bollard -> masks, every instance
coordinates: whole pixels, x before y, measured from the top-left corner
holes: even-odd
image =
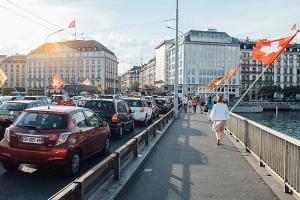
[[[119,152],[115,152],[114,167],[114,178],[115,180],[119,180],[120,179],[121,163],[120,158],[120,154]]]

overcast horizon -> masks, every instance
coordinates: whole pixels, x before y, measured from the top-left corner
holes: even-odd
[[[74,29],[67,28],[72,21],[76,20],[77,39],[92,39],[96,40],[114,52],[119,59],[119,74],[129,69],[131,65],[139,65],[145,63],[155,55],[155,45],[166,39],[175,38],[175,31],[166,28],[166,26],[175,26],[175,16],[175,0],[164,0],[163,4],[158,0],[149,1],[133,0],[124,1],[120,0],[109,1],[93,0],[82,1],[78,0],[0,0],[0,16],[2,27],[0,41],[0,54],[12,55],[16,53],[26,54],[43,44],[48,34],[62,28],[67,29],[48,38],[47,42],[63,41],[74,39],[73,33]],[[237,0],[225,1],[212,0],[208,2],[192,0],[186,1],[179,0],[179,29],[185,33],[190,30],[203,30],[207,28],[215,28],[219,31],[223,31],[234,37],[241,39],[248,37],[252,39],[272,39],[293,34],[290,27],[296,23],[300,27],[299,18],[300,20],[299,4],[298,0],[277,1],[267,0],[261,1],[255,0],[247,2]],[[299,43],[299,35],[294,42]]]

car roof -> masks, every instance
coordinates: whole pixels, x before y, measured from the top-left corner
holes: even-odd
[[[50,105],[48,109],[48,106],[43,106],[31,108],[26,110],[27,111],[37,111],[54,112],[58,112],[71,113],[75,111],[82,110],[88,110],[86,109],[81,107],[67,106],[55,105],[51,105],[51,107]]]
[[[146,99],[135,97],[129,97],[125,98],[121,98],[124,100],[144,100]]]
[[[14,100],[12,101],[8,101],[5,103],[27,103],[28,104],[34,102],[40,102],[42,101],[32,100]]]
[[[24,98],[27,97],[48,97],[46,96],[24,96]]]
[[[106,101],[113,102],[117,100],[115,99],[89,99],[86,101]]]

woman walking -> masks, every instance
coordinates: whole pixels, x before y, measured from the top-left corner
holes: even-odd
[[[223,136],[226,123],[227,120],[229,120],[229,111],[227,105],[223,103],[223,98],[222,96],[218,96],[217,98],[217,102],[213,107],[210,116],[212,123],[212,130],[215,132],[217,140],[217,144],[218,146],[223,143]]]
[[[197,105],[197,101],[195,97],[193,97],[192,102],[192,103],[194,114],[196,113]]]
[[[192,101],[191,97],[189,97],[188,104],[188,113],[192,113],[191,108],[192,110]]]

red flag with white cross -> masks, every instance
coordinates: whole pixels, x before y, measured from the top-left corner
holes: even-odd
[[[253,50],[252,55],[252,59],[255,60],[259,60],[265,64],[267,65],[271,65],[274,61],[285,49],[289,44],[295,37],[299,31],[299,30],[293,35],[288,37],[282,38],[275,40],[268,41],[258,40],[254,49]]]

